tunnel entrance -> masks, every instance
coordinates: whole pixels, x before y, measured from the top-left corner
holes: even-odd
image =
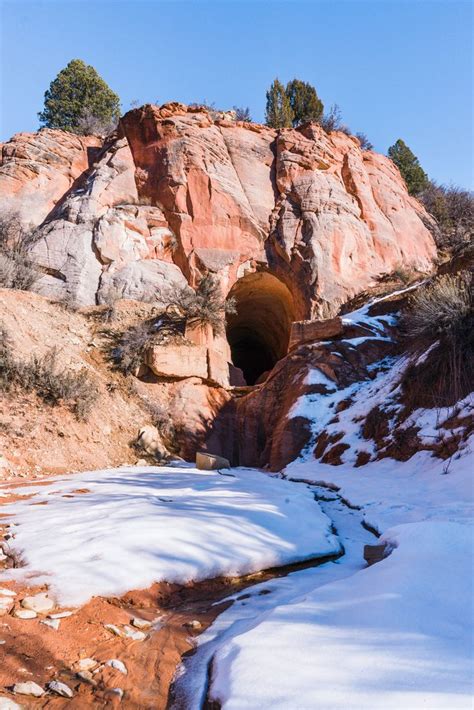
[[[276,362],[287,354],[291,324],[294,319],[294,309],[293,298],[288,288],[276,277],[266,272],[249,274],[238,280],[231,290],[228,297],[235,298],[237,314],[227,315],[226,331],[234,365],[242,369],[247,385],[257,384],[264,374],[273,368]]]

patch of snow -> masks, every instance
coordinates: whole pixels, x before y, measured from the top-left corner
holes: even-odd
[[[256,584],[219,602],[223,604],[232,601],[232,605],[223,611],[206,631],[196,638],[197,651],[189,656],[179,671],[178,681],[175,687],[175,708],[192,707],[201,707],[204,702],[208,683],[208,668],[214,656],[223,645],[257,626],[274,608],[298,601],[319,587],[332,581],[348,577],[364,567],[365,563],[362,556],[363,546],[374,542],[375,537],[361,526],[361,513],[344,505],[337,494],[328,495],[328,491],[311,487],[316,493],[325,496],[320,502],[321,509],[332,519],[345,552],[344,556],[335,560]],[[251,702],[241,707],[255,708],[273,708],[272,699],[269,695],[269,701],[259,705]],[[286,708],[305,708],[299,703],[297,693]],[[274,649],[270,646],[266,650],[270,663]]]
[[[424,523],[403,525],[388,531],[383,538],[397,545],[388,558],[349,577],[318,588],[296,603],[280,605],[266,615],[249,631],[237,635],[220,647],[213,658],[210,697],[219,700],[225,710],[237,710],[253,707],[283,710],[289,708],[336,710],[422,709],[467,710],[472,708],[472,634],[469,620],[472,608],[472,578],[466,571],[466,553],[472,552],[472,529],[462,523]]]
[[[3,506],[2,511],[17,523],[12,549],[21,554],[25,564],[20,568],[1,571],[2,579],[27,579],[31,583],[46,583],[62,605],[80,605],[95,595],[119,595],[132,588],[145,588],[155,582],[164,581],[182,583],[224,575],[237,576],[267,568],[339,553],[341,548],[336,536],[331,531],[331,522],[318,506],[311,491],[255,470],[240,468],[232,469],[233,477],[182,466],[178,467],[139,467],[81,473],[43,485],[25,486],[22,490],[26,498]],[[86,487],[90,493],[73,496],[73,490]],[[160,498],[173,501],[164,504]]]

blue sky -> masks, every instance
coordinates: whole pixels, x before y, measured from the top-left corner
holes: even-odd
[[[14,133],[38,128],[37,113],[42,107],[44,91],[60,69],[72,58],[81,58],[93,65],[121,98],[124,112],[136,98],[140,103],[171,100],[215,102],[219,108],[248,105],[254,120],[263,121],[266,89],[276,75],[284,82],[296,76],[314,84],[326,106],[337,102],[350,129],[365,132],[377,150],[384,152],[400,136],[409,144],[430,176],[438,181],[473,187],[472,124],[472,3],[464,0],[397,0],[347,1],[291,0],[216,1],[106,0],[1,0],[1,111],[0,140],[6,140]]]

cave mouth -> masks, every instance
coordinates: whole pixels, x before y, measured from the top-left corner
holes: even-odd
[[[258,383],[262,376],[273,368],[277,361],[287,354],[291,324],[294,319],[294,307],[292,295],[287,287],[278,278],[267,272],[247,274],[236,282],[227,297],[235,299],[236,313],[227,315],[226,332],[233,364],[242,370],[246,383],[252,385]]]

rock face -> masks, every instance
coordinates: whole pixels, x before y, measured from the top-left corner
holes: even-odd
[[[196,286],[204,274],[214,273],[223,295],[235,300],[236,312],[227,316],[226,338],[217,339],[210,334],[189,334],[190,344],[148,348],[143,357],[157,382],[182,381],[175,389],[181,395],[193,388],[195,404],[202,399],[201,389],[261,384],[290,348],[339,334],[342,326],[336,317],[343,303],[376,287],[378,280],[398,269],[430,272],[436,252],[423,208],[409,195],[398,171],[390,160],[370,151],[362,151],[357,139],[335,131],[328,135],[316,124],[276,131],[265,126],[234,121],[232,114],[210,114],[205,108],[173,103],[159,107],[150,105],[128,112],[121,120],[118,132],[99,148],[96,140],[48,130],[16,136],[3,146],[0,185],[6,186],[0,205],[11,210],[17,209],[37,225],[36,240],[30,251],[43,274],[34,287],[40,294],[81,306],[114,302],[122,298],[165,303],[170,287]],[[208,422],[210,411],[206,410],[201,420]]]
[[[434,243],[423,221],[428,219],[422,207],[409,196],[399,172],[388,158],[361,149],[356,138],[337,132],[328,135],[315,123],[278,132],[264,126],[233,121],[230,115],[215,119],[203,108],[192,109],[181,104],[167,104],[161,107],[149,105],[129,112],[121,119],[120,136],[112,139],[98,151],[98,140],[45,129],[35,134],[19,134],[3,146],[0,176],[2,209],[16,210],[40,227],[33,254],[46,273],[37,286],[41,293],[57,298],[69,298],[81,305],[103,302],[113,295],[135,298],[160,294],[168,281],[187,281],[193,286],[206,271],[216,272],[225,295],[245,275],[264,270],[280,280],[292,294],[294,320],[333,316],[344,301],[372,285],[378,277],[402,266],[428,271],[435,255]]]
[[[0,174],[0,190],[2,213],[13,211],[20,214],[25,223],[33,223],[35,226],[43,222],[54,207],[76,183],[92,163],[100,145],[99,139],[92,137],[81,137],[58,130],[44,129],[36,133],[19,133],[1,147]]]

